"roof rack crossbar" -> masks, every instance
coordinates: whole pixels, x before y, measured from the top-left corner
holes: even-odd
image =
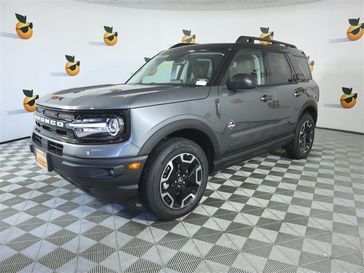
[[[285,46],[293,48],[297,48],[295,45],[279,41],[275,40],[271,40],[257,37],[247,36],[240,36],[236,41],[236,43],[253,43],[256,41],[263,41],[268,42],[275,45]]]

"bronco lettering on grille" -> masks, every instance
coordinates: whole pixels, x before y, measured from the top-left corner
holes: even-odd
[[[42,123],[54,126],[63,128],[64,126],[64,122],[59,121],[55,120],[40,116],[36,115],[33,116],[35,116],[35,120],[41,123]]]

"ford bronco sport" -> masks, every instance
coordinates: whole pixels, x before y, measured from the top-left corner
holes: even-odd
[[[284,147],[292,158],[298,159],[307,158],[312,146],[317,115],[317,102],[319,98],[319,88],[311,76],[306,55],[291,44],[270,40],[268,45],[261,44],[262,39],[242,35],[235,43],[190,45],[178,44],[158,54],[138,70],[125,84],[84,87],[66,90],[41,98],[37,104],[34,130],[30,147],[36,158],[37,163],[50,171],[54,171],[78,187],[92,194],[115,193],[122,201],[138,193],[144,206],[161,219],[173,219],[186,214],[197,206],[205,190],[209,173],[276,148]]]

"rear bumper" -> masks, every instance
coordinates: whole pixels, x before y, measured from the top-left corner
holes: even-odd
[[[43,147],[40,146],[33,142],[30,145],[31,152],[34,153],[35,149],[39,149],[47,153],[48,171],[54,171],[68,181],[85,191],[93,195],[108,199],[116,199],[122,201],[128,200],[136,196],[138,189],[139,180],[145,163],[147,159],[147,156],[143,156],[123,158],[80,158],[56,154]],[[142,164],[139,170],[132,170],[128,169],[128,163],[138,162]]]

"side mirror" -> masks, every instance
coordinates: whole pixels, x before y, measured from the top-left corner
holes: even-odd
[[[228,78],[228,79],[226,84],[228,89],[234,91],[236,91],[240,89],[252,89],[256,87],[257,86],[256,79],[250,74],[236,74],[232,76],[234,77]]]

